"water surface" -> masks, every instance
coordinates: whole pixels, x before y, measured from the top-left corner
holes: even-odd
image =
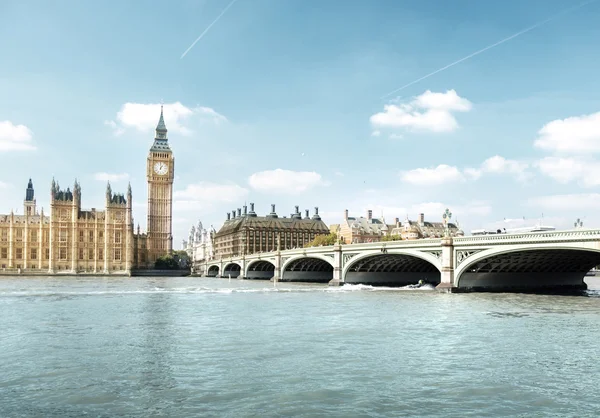
[[[600,280],[591,279],[589,297],[506,294],[439,294],[432,290],[378,289],[362,286],[329,287],[321,285],[277,284],[267,282],[201,278],[0,278],[0,416],[128,416],[135,417],[344,416],[387,417],[391,416],[476,417],[525,416],[600,416],[600,362]]]

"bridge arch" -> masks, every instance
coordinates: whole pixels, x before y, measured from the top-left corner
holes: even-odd
[[[219,274],[219,265],[210,265],[207,270],[206,275],[208,277],[217,277]]]
[[[221,276],[226,278],[230,277],[233,278],[237,278],[241,273],[241,265],[235,262],[230,262],[228,263],[224,263],[223,272]]]
[[[508,291],[545,291],[556,292],[585,290],[587,286],[584,280],[587,272],[594,267],[600,264],[600,249],[593,245],[586,246],[579,243],[572,244],[541,244],[533,248],[529,245],[518,245],[509,247],[492,248],[479,251],[463,260],[455,269],[454,280],[456,287],[463,290]]]
[[[245,279],[266,279],[268,280],[274,277],[275,271],[275,265],[271,261],[267,260],[254,260],[249,263],[246,269]]]
[[[351,258],[345,264],[342,271],[342,278],[345,283],[356,284],[363,284],[385,286],[402,286],[418,283],[421,279],[434,285],[440,284],[441,274],[441,260],[433,254],[411,249],[387,249],[386,251],[376,250],[361,253]]]
[[[320,283],[327,283],[333,279],[333,258],[319,254],[304,255],[294,256],[282,263],[281,270],[281,281],[315,282]]]

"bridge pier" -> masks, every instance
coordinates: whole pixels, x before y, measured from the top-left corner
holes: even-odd
[[[275,269],[274,268],[273,276],[270,280],[271,282],[275,282],[276,283],[281,280],[281,253],[279,249],[276,252],[274,265]]]
[[[453,237],[446,237],[441,240],[442,253],[441,258],[442,264],[440,285],[439,283],[436,287],[437,291],[447,293],[451,293],[456,291],[454,271],[454,254]]]
[[[335,244],[333,249],[334,251],[334,261],[333,278],[328,283],[329,286],[342,286],[344,283],[343,271],[342,262],[342,246],[339,244]]]

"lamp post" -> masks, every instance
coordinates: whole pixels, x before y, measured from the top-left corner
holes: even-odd
[[[449,229],[449,222],[452,216],[452,214],[448,208],[446,208],[446,209],[442,216],[443,218],[444,227],[444,231],[445,237],[449,237],[450,236]]]

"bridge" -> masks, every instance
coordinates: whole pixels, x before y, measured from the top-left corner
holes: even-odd
[[[600,265],[600,229],[576,229],[560,231],[411,240],[313,247],[198,261],[193,267],[193,274],[202,276],[268,280],[288,282],[315,282],[341,285],[345,283],[381,286],[401,286],[417,283],[422,280],[436,286],[437,290],[449,292],[483,291],[552,292],[566,292],[586,290],[587,286],[584,280],[586,273],[595,266]]]

